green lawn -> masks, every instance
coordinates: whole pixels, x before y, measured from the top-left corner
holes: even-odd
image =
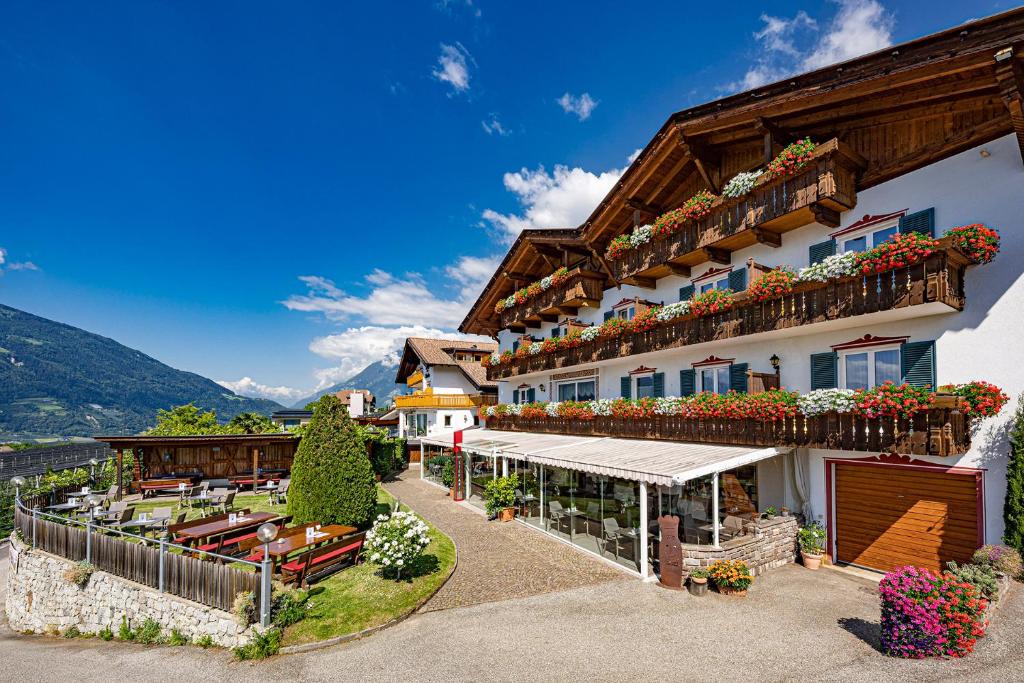
[[[389,622],[414,610],[436,591],[452,572],[456,558],[455,546],[451,539],[428,523],[431,542],[427,548],[416,577],[399,581],[381,578],[378,574],[378,567],[367,562],[343,570],[311,586],[308,601],[312,604],[305,619],[287,628],[283,645],[293,645],[317,641],[353,633]],[[268,494],[240,495],[236,498],[236,508],[285,514],[286,505],[270,506]],[[135,514],[152,511],[156,507],[176,506],[176,498],[165,497],[137,503]],[[394,504],[393,496],[378,487],[378,503],[381,513]],[[199,510],[189,512],[188,519],[199,517]]]

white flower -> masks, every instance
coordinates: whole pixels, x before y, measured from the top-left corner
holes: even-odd
[[[549,275],[549,276],[545,277],[540,280],[540,285],[543,290],[549,289],[551,285],[553,280],[553,276]]]
[[[853,275],[857,273],[856,263],[857,255],[854,251],[845,253],[832,255],[817,263],[799,270],[797,280],[805,282],[809,281],[824,282],[831,279]]]
[[[516,301],[515,300],[515,296],[511,295],[504,300],[504,307],[509,308],[515,305]]]
[[[764,171],[758,170],[751,172],[742,172],[733,177],[725,186],[722,191],[722,195],[729,198],[734,198],[739,197],[751,191],[756,184],[758,179]]]
[[[656,399],[655,413],[661,415],[674,415],[680,413],[684,399],[677,397],[663,397]]]
[[[598,337],[599,333],[599,328],[595,326],[584,328],[581,333],[581,338],[584,342],[588,342],[592,341]]]
[[[488,406],[487,408],[486,406],[485,414],[489,417],[494,417],[497,413],[497,411],[496,406]]]
[[[498,364],[500,361],[500,353],[496,352],[493,352],[490,356],[490,364]]]
[[[545,406],[545,410],[548,416],[553,417],[558,417],[558,412],[559,402],[550,402]]]
[[[532,342],[528,348],[528,353],[531,355],[536,355],[540,353],[542,349],[542,343],[538,342]]]
[[[667,322],[681,316],[685,315],[690,312],[691,300],[686,300],[665,305],[658,310],[655,316],[660,322]]]
[[[507,410],[508,414],[516,416],[520,415],[521,409],[522,404],[513,403],[507,405]]]
[[[637,228],[630,234],[630,242],[631,246],[636,247],[649,241],[650,241],[652,234],[652,229],[650,225],[645,225]]]
[[[612,414],[612,400],[608,399],[598,399],[589,401],[589,407],[595,416],[607,416]]]
[[[797,402],[798,407],[805,416],[813,416],[832,411],[843,413],[851,412],[854,406],[854,391],[841,389],[819,389],[798,397]]]

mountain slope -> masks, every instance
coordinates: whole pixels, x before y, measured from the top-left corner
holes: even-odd
[[[241,397],[211,380],[193,373],[174,369],[136,350],[124,346],[113,340],[67,325],[43,318],[0,304],[0,434],[77,436],[126,431],[133,434],[154,424],[156,410],[192,402],[204,409],[213,409],[223,421],[238,413],[250,411],[268,414],[281,407],[274,401]]]
[[[293,407],[301,409],[311,402],[328,393],[336,392],[345,389],[368,389],[376,398],[378,407],[384,407],[392,396],[407,392],[406,386],[394,383],[397,365],[380,360],[369,365],[358,373],[349,378],[296,402]]]

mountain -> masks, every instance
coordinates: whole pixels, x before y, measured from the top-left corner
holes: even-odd
[[[242,397],[205,377],[172,368],[138,351],[107,338],[0,304],[0,435],[6,438],[17,436],[77,436],[107,433],[136,433],[154,425],[156,410],[192,402],[201,408],[215,410],[220,419],[226,420],[239,413],[252,411],[268,415],[283,406],[271,400]]]
[[[404,385],[395,384],[394,380],[397,366],[393,361],[380,360],[372,363],[356,374],[349,378],[296,402],[293,407],[301,409],[311,402],[328,393],[332,393],[345,389],[368,389],[375,396],[378,407],[384,407],[392,396],[408,392]]]

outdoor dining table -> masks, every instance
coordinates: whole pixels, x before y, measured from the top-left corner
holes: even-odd
[[[269,544],[269,556],[272,560],[275,573],[282,561],[291,553],[325,543],[357,532],[356,527],[335,524],[324,526],[311,538],[307,537],[305,533],[292,535],[277,539]]]
[[[207,537],[234,530],[247,528],[258,525],[264,522],[278,519],[279,515],[267,512],[255,512],[237,516],[234,524],[230,524],[230,518],[213,521],[179,530],[176,535],[181,539],[183,545],[190,545]]]
[[[59,504],[51,505],[46,507],[47,510],[51,510],[57,512],[66,512],[78,509],[83,507],[84,503],[80,502],[66,502]]]
[[[134,519],[115,523],[107,524],[106,528],[137,528],[144,537],[147,534],[154,528],[160,528],[169,521],[166,519],[156,519],[150,518],[148,519]]]

